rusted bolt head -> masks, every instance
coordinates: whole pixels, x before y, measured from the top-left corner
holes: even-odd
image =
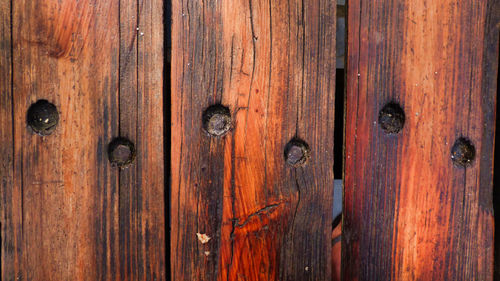
[[[220,137],[228,133],[231,128],[232,124],[230,109],[220,104],[216,104],[208,107],[203,113],[202,118],[203,125],[203,129],[211,136],[216,137]]]
[[[379,123],[384,132],[388,134],[396,134],[400,132],[404,126],[405,120],[405,114],[403,110],[399,104],[392,102],[390,102],[381,109],[379,113]]]
[[[109,161],[111,162],[112,166],[116,166],[120,168],[125,168],[129,165],[134,161],[136,152],[134,144],[129,140],[125,138],[115,138],[109,145],[108,148],[108,153]]]
[[[32,129],[36,133],[40,135],[45,136],[49,135],[55,130],[59,120],[59,115],[56,106],[46,100],[39,100],[28,108],[27,119],[28,124]]]
[[[463,137],[459,137],[455,142],[451,150],[451,158],[455,166],[460,167],[466,167],[470,166],[475,158],[476,151],[474,146],[470,140]]]
[[[310,150],[308,144],[302,140],[295,138],[290,140],[285,147],[284,152],[284,157],[286,162],[290,165],[294,167],[298,167],[306,165],[308,159],[310,155]]]

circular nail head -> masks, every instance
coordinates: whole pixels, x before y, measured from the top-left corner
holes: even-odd
[[[379,115],[379,123],[384,132],[388,134],[396,134],[400,132],[404,126],[405,120],[405,114],[403,110],[399,104],[392,102],[387,104],[380,110]]]
[[[28,108],[27,119],[28,124],[32,129],[36,133],[42,136],[46,136],[51,134],[55,130],[59,120],[59,115],[56,106],[46,100],[39,100]]]
[[[113,166],[116,166],[120,168],[124,168],[131,164],[134,161],[136,152],[135,147],[133,143],[127,139],[123,138],[116,138],[109,144],[108,149],[108,154],[109,160]]]
[[[470,166],[475,158],[476,151],[474,146],[470,140],[466,138],[462,137],[457,139],[454,144],[451,150],[451,158],[456,167],[466,167]]]
[[[285,146],[284,155],[285,160],[290,166],[297,167],[305,165],[310,155],[310,151],[309,147],[307,143],[299,139],[293,139]]]
[[[220,104],[216,104],[209,107],[204,111],[202,116],[203,128],[210,136],[216,137],[220,137],[226,134],[230,131],[232,125],[231,114],[229,108],[224,106]]]

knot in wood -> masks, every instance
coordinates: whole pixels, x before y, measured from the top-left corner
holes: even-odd
[[[284,153],[285,161],[290,165],[294,167],[298,167],[306,165],[308,159],[310,155],[310,150],[308,144],[302,140],[295,138],[289,141],[285,147]]]
[[[405,114],[403,110],[399,104],[392,102],[390,102],[381,109],[379,113],[379,123],[383,131],[388,134],[396,134],[400,132],[404,126],[405,120]]]
[[[125,168],[131,164],[134,161],[136,152],[135,149],[135,145],[129,140],[125,138],[115,138],[109,145],[108,148],[108,157],[111,164],[120,168]]]
[[[210,136],[215,137],[219,137],[223,136],[229,132],[231,128],[232,124],[231,115],[229,108],[224,106],[220,104],[216,104],[208,107],[204,112],[202,118],[203,128]]]
[[[59,115],[56,106],[46,100],[38,100],[36,103],[32,104],[28,110],[27,116],[27,120],[28,124],[32,129],[36,133],[42,136],[46,136],[51,134],[55,130],[59,120]]]
[[[475,147],[469,139],[463,137],[459,137],[455,142],[451,150],[451,158],[455,166],[463,168],[463,167],[467,167],[471,165],[475,157],[476,152]]]

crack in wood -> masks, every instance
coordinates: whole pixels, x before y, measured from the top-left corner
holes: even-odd
[[[280,203],[272,204],[260,209],[255,212],[254,212],[247,217],[243,223],[239,224],[239,219],[235,219],[235,227],[241,228],[245,226],[253,217],[258,216],[265,214],[268,215],[266,214],[279,206],[283,203],[281,201]]]

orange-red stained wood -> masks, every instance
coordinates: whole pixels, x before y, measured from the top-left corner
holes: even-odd
[[[1,123],[2,221],[2,280],[165,280],[165,233],[164,214],[162,78],[163,64],[163,38],[162,1],[117,1],[24,0],[20,1],[0,1],[0,55]],[[26,113],[29,105],[39,99],[45,99],[57,105],[60,117],[59,124],[52,135],[43,137],[35,134],[26,124]],[[137,160],[126,170],[112,169],[107,156],[107,144],[120,134],[136,142]],[[12,74],[13,78],[12,89],[9,81]]]
[[[333,150],[336,2],[331,0],[295,1],[282,0],[274,1],[253,0],[247,1],[196,1],[174,0],[173,5],[172,54],[172,111],[171,252],[172,280],[331,280],[331,237],[333,182]],[[233,129],[223,138],[211,138],[202,129],[202,113],[206,107],[219,103],[228,106],[233,118]],[[302,138],[311,147],[311,156],[305,167],[293,168],[284,162],[284,147],[292,137]]]
[[[343,280],[493,280],[493,243],[492,172],[497,82],[500,4],[498,0],[431,1],[401,0],[393,1],[351,0],[349,4],[348,53],[344,214],[343,237]],[[389,101],[400,103],[406,114],[406,124],[398,135],[385,135],[378,122],[379,110]],[[453,165],[450,152],[455,140],[461,136],[469,138],[476,147],[476,159],[469,168],[458,168]]]

